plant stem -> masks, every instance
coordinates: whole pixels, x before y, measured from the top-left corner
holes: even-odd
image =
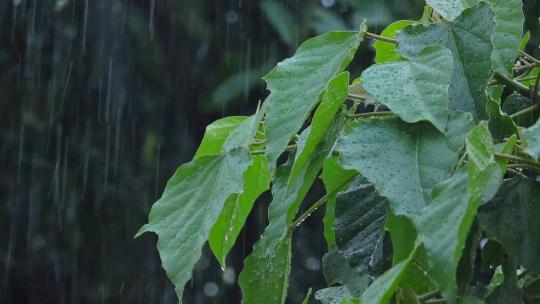
[[[526,114],[535,110],[538,108],[538,104],[535,104],[529,107],[519,111],[510,115],[511,118],[513,118]]]
[[[507,85],[522,95],[527,97],[531,95],[531,89],[520,83],[514,80],[508,76],[503,74],[499,72],[495,72],[495,78],[503,83]],[[536,92],[535,93],[538,95]]]
[[[519,53],[524,57],[536,63],[540,64],[540,60],[539,60],[523,51],[520,50]]]
[[[538,172],[540,172],[540,167],[529,164],[523,163],[520,163],[516,164],[510,164],[509,163],[508,168],[524,168]]]
[[[339,190],[346,185],[353,179],[356,177],[356,173],[344,182],[338,187],[335,188],[334,191],[327,193],[313,204],[303,213],[295,220],[292,223],[288,228],[289,232],[293,230],[298,226],[314,212],[327,201],[329,197],[336,194]]]
[[[390,111],[385,111],[381,112],[372,112],[362,113],[348,114],[347,117],[350,118],[366,118],[371,117],[390,116],[395,116],[396,114]]]
[[[378,35],[373,33],[367,32],[365,33],[365,37],[386,42],[397,44],[397,40],[392,38]]]
[[[424,303],[428,300],[438,297],[440,294],[441,293],[437,290],[433,290],[433,291],[428,292],[424,294],[420,295],[417,297],[420,303]]]
[[[540,163],[535,161],[517,156],[513,155],[495,152],[495,156],[497,157],[506,159],[523,163],[538,167],[539,169],[540,167]]]

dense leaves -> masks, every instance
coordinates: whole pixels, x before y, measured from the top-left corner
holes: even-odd
[[[522,5],[516,1],[432,1],[420,22],[398,20],[383,32],[384,38],[367,32],[364,24],[359,32],[332,32],[307,40],[292,57],[282,62],[265,77],[271,95],[254,116],[225,118],[210,125],[194,160],[179,169],[150,213],[150,221],[141,231],[155,231],[159,237],[158,244],[164,267],[176,286],[179,297],[206,239],[222,266],[258,196],[272,185],[272,201],[268,208],[268,225],[245,262],[239,280],[244,303],[282,304],[286,302],[292,253],[291,245],[295,228],[326,202],[326,212],[323,222],[328,251],[322,259],[323,271],[328,287],[315,292],[314,298],[321,303],[497,303],[517,302],[531,293],[539,271],[540,187],[537,181],[540,170],[540,121],[524,126],[518,117],[525,114],[539,120],[535,108],[502,104],[501,99],[535,102],[534,92],[513,78],[511,73],[521,39]],[[348,65],[364,36],[375,38],[376,64],[370,67],[351,86],[348,72],[342,70]],[[317,178],[323,181],[326,194],[297,216],[302,203]],[[286,43],[294,43],[283,24],[277,28]],[[284,7],[272,2],[265,2],[265,11],[282,11]],[[287,161],[276,168],[285,149],[289,151]],[[518,280],[518,271],[527,275],[528,284]],[[520,60],[537,60],[526,54]],[[310,291],[304,302],[309,303]]]

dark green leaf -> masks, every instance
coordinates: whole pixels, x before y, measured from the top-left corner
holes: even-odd
[[[334,224],[334,228],[336,235],[336,243],[339,250],[351,266],[353,270],[362,275],[370,275],[374,276],[382,272],[383,252],[383,242],[385,233],[384,226],[387,210],[387,200],[379,195],[371,184],[368,183],[364,177],[358,176],[351,183],[348,189],[337,196],[336,209],[336,220]]]
[[[524,151],[528,154],[535,159],[539,159],[540,155],[540,118],[534,125],[522,131],[522,137],[526,145]]]
[[[350,292],[348,288],[344,286],[337,286],[335,287],[331,287],[319,290],[315,293],[315,299],[319,301],[323,304],[340,304],[353,298],[353,296]]]
[[[516,93],[514,93],[505,98],[502,110],[508,115],[513,114],[531,106],[532,105],[529,98]],[[538,117],[538,111],[533,111],[513,118],[513,121],[518,125],[522,127],[529,127],[533,125],[536,121],[536,117]]]
[[[482,227],[490,238],[494,239],[499,242],[505,251],[518,259],[519,263],[528,268],[538,271],[540,270],[540,221],[537,220],[540,218],[540,183],[528,180],[516,178],[512,180],[505,182],[499,192],[492,201],[482,207],[479,214],[479,220]]]
[[[329,286],[340,285],[347,287],[352,295],[359,296],[367,287],[371,280],[370,275],[360,274],[358,273],[351,268],[346,258],[334,247],[323,256],[323,273],[327,283]]]

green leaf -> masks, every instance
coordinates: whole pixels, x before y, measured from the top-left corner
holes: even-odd
[[[504,250],[518,259],[519,263],[532,270],[536,271],[540,271],[540,221],[537,220],[540,216],[540,183],[524,179],[515,178],[509,181],[505,182],[493,200],[480,208],[479,217],[480,224],[488,236],[500,243]]]
[[[527,31],[522,38],[520,42],[519,49],[522,51],[524,51],[530,39],[531,35],[530,31]]]
[[[540,118],[534,125],[522,131],[522,138],[526,144],[524,151],[528,154],[535,159],[539,159],[540,155]]]
[[[477,118],[486,118],[485,108],[487,100],[485,91],[492,72],[491,56],[492,52],[492,38],[495,26],[493,10],[489,4],[482,2],[480,4],[465,10],[462,14],[453,21],[449,22],[408,26],[398,33],[397,37],[398,43],[398,50],[405,58],[413,58],[428,45],[440,44],[452,50],[454,66],[452,80],[449,90],[450,99],[449,106],[451,110],[459,110],[472,113]]]
[[[456,278],[456,270],[466,242],[469,230],[474,219],[489,180],[489,175],[475,168],[471,161],[467,168],[463,168],[455,173],[452,177],[434,187],[432,193],[433,200],[430,205],[423,210],[418,220],[417,228],[419,236],[423,241],[428,257],[428,262],[431,275],[445,299],[448,303],[455,303],[457,287]]]
[[[530,99],[517,93],[512,93],[505,99],[503,104],[502,109],[507,115],[511,115],[531,106]],[[512,118],[515,124],[519,126],[527,128],[531,126],[535,123],[538,116],[538,111],[531,111],[531,112],[521,115]]]
[[[201,256],[202,249],[209,236],[211,228],[217,220],[228,198],[234,194],[241,193],[243,188],[243,174],[251,164],[252,160],[246,148],[238,148],[224,154],[205,156],[196,159],[179,167],[173,177],[169,180],[162,196],[152,207],[149,217],[149,222],[140,229],[136,237],[145,232],[154,232],[159,236],[157,247],[159,251],[163,267],[171,281],[175,284],[175,288],[178,298],[181,300],[184,286],[190,278],[194,266]]]
[[[276,160],[285,149],[290,139],[301,127],[308,116],[319,100],[320,95],[325,89],[329,81],[346,67],[352,59],[361,40],[362,42],[365,26],[362,32],[332,32],[307,40],[299,47],[294,56],[281,62],[268,74],[264,78],[271,93],[263,105],[266,115],[265,127],[267,140],[266,151],[272,172],[274,171]]]
[[[325,187],[326,193],[337,193],[341,189],[348,189],[348,184],[343,185],[355,175],[358,174],[353,170],[344,170],[339,166],[337,157],[330,157],[324,161],[321,177]],[[326,211],[323,219],[324,227],[324,235],[329,249],[335,244],[335,233],[333,229],[333,225],[335,220],[335,214],[336,194],[333,194],[328,197],[326,205]]]
[[[492,304],[523,303],[523,292],[517,285],[517,278],[516,271],[517,265],[514,258],[507,257],[503,263],[502,268],[504,275],[504,279],[502,284],[498,285],[492,293],[486,298],[486,302]]]
[[[205,133],[201,143],[193,159],[201,158],[202,156],[219,154],[225,141],[232,131],[236,128],[245,120],[246,120],[247,116],[230,116],[215,121],[206,127]]]
[[[398,52],[397,52],[395,43],[386,42],[377,40],[372,45],[375,50],[375,62],[378,63],[398,61],[404,60]],[[407,26],[415,23],[415,21],[409,20],[400,20],[390,24],[381,32],[381,36],[393,38],[396,36],[397,32]]]
[[[301,170],[296,179],[291,180],[290,177],[292,164],[288,163],[277,172],[272,191],[273,200],[269,207],[269,223],[260,239],[254,246],[253,252],[246,259],[245,267],[240,275],[239,282],[244,296],[243,304],[259,303],[263,298],[267,304],[282,304],[286,295],[290,266],[290,236],[289,227],[292,223],[300,205],[322,167],[324,159],[329,155],[332,146],[346,118],[342,115],[335,119],[327,131],[324,140],[319,145]],[[306,143],[311,130],[307,129],[301,134],[297,150],[301,151]],[[277,270],[271,265],[287,265],[289,268],[284,268],[287,272]],[[288,244],[288,256],[284,244]]]
[[[275,246],[274,254],[268,255],[266,244],[263,240],[264,234],[259,241],[254,245],[252,253],[245,260],[244,267],[238,279],[243,295],[243,303],[259,303],[263,298],[268,304],[279,303],[283,303],[286,297],[291,259],[291,236],[289,235],[279,240]],[[278,168],[272,189],[272,195],[276,197],[286,190],[287,182],[291,167],[290,161]],[[269,208],[269,215],[270,221],[275,220],[273,216],[277,208],[283,208],[273,201]]]
[[[278,1],[267,0],[261,3],[261,9],[265,16],[268,21],[276,31],[279,35],[282,41],[287,44],[291,48],[297,47],[298,41],[298,27],[296,22],[292,13],[285,5]]]
[[[363,294],[361,298],[362,300],[362,304],[384,304],[388,303],[398,287],[405,274],[407,269],[413,260],[417,249],[414,249],[409,258],[397,264],[387,271],[373,282]]]
[[[431,188],[437,183],[449,177],[458,159],[458,154],[464,144],[466,134],[472,127],[471,117],[463,113],[452,113],[448,123],[446,134],[442,134],[430,125],[422,124],[409,125],[397,119],[369,119],[356,121],[348,124],[345,128],[337,142],[335,148],[340,154],[339,160],[342,168],[349,170],[356,170],[371,182],[379,193],[388,199],[393,211],[396,215],[404,215],[414,219],[430,200]]]
[[[364,177],[358,176],[351,183],[348,189],[337,196],[336,209],[336,219],[334,226],[337,247],[354,271],[362,275],[369,275],[374,276],[382,272],[383,252],[383,243],[385,232],[384,227],[387,211],[387,200],[379,195],[373,186],[367,182]]]
[[[517,128],[512,118],[508,116],[501,110],[500,103],[496,100],[489,98],[486,106],[486,110],[488,114],[489,118],[489,130],[495,139],[502,140],[511,136],[517,133]]]
[[[298,149],[289,179],[292,180],[297,178],[302,169],[310,158],[317,146],[323,139],[327,129],[331,124],[334,117],[344,102],[347,95],[349,83],[349,72],[342,72],[330,81],[329,82],[324,93],[322,100],[315,112],[312,119],[311,125],[307,134],[306,143],[302,145],[302,149]]]
[[[268,163],[265,156],[257,156],[253,158],[253,163],[244,174],[244,191],[240,194],[231,195],[227,200],[220,216],[212,228],[209,238],[210,248],[220,263],[223,268],[225,268],[226,257],[228,253],[232,248],[240,232],[243,227],[256,199],[269,188],[270,180],[270,174],[268,170]]]
[[[309,304],[309,299],[311,298],[312,292],[312,288],[309,288],[305,298],[304,297],[304,301],[301,303],[304,304]]]
[[[457,17],[467,8],[478,2],[474,0],[426,0],[426,3],[433,8],[443,17],[448,20],[453,20]]]
[[[374,65],[364,71],[362,75],[363,80],[362,84],[364,88],[378,100],[400,116],[405,121],[411,123],[426,120],[430,122],[442,132],[444,132],[448,117],[448,91],[451,81],[453,66],[452,52],[443,46],[428,46],[408,61],[387,63]]]
[[[340,285],[347,287],[351,295],[359,296],[368,286],[371,280],[370,276],[365,274],[359,274],[351,268],[346,258],[338,251],[336,247],[332,247],[323,257],[322,263],[323,265],[323,273],[326,281],[329,286]]]
[[[319,290],[315,293],[315,299],[319,301],[323,304],[340,304],[345,302],[353,298],[353,296],[350,292],[348,288],[344,286],[338,286],[334,287],[331,287]]]
[[[488,165],[494,161],[494,150],[492,138],[490,133],[486,122],[482,121],[467,135],[466,142],[466,148],[467,154],[470,160],[474,163],[477,168],[481,170],[485,170]]]

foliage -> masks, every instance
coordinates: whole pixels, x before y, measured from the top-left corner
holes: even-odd
[[[523,75],[514,78],[512,70],[516,60],[529,66],[516,68],[526,72],[540,65],[539,60],[519,50],[524,19],[519,1],[427,1],[433,8],[428,16],[417,22],[401,21],[392,24],[386,33],[395,33],[395,39],[369,33],[364,22],[358,31],[335,31],[306,40],[293,56],[283,61],[265,77],[270,94],[260,109],[248,118],[233,117],[218,121],[209,127],[196,159],[180,167],[168,183],[161,199],[154,204],[147,224],[139,232],[151,231],[159,235],[158,248],[165,271],[175,285],[179,299],[206,241],[222,265],[255,200],[271,183],[272,201],[268,209],[269,224],[245,262],[239,281],[245,303],[285,303],[291,268],[291,242],[295,228],[327,201],[331,204],[324,225],[329,250],[323,261],[323,271],[329,287],[315,292],[314,298],[323,303],[388,303],[394,299],[399,303],[467,303],[537,301],[534,285],[539,277],[538,211],[540,182],[538,105],[540,101],[537,75],[534,86],[523,85]],[[366,37],[382,41],[375,49],[385,53],[352,84],[345,69]],[[297,217],[302,202],[318,176],[324,181],[327,193]],[[502,101],[508,94],[520,94],[528,106],[513,113],[505,113]],[[535,125],[523,125],[516,117],[534,114]],[[287,43],[293,43],[285,27],[279,27],[280,34]],[[373,102],[377,103],[372,112],[359,112]]]

